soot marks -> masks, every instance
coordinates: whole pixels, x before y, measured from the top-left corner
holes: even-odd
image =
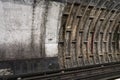
[[[33,6],[32,9],[33,7],[32,16],[32,22],[31,35],[31,50],[34,51],[34,25],[35,13],[36,1],[37,0],[34,0],[33,2]]]

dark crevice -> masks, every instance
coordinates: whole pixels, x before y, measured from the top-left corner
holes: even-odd
[[[33,53],[34,50],[34,23],[35,13],[36,1],[37,0],[34,0],[33,5],[32,18],[32,22],[31,35],[31,49]]]
[[[46,53],[45,50],[45,44],[46,30],[46,25],[48,13],[49,5],[49,1],[46,0],[44,1],[45,5],[45,10],[43,16],[43,22],[40,32],[41,30],[41,37],[40,37],[42,41],[41,42],[41,46],[40,44],[41,48],[41,57],[45,57],[46,56],[45,53]]]

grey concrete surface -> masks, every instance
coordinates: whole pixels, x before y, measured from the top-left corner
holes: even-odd
[[[37,2],[33,2],[33,0],[0,0],[0,60],[22,59],[29,58],[39,58],[45,56],[50,57],[57,56],[58,52],[57,46],[58,40],[58,34],[60,26],[62,13],[64,6],[64,4],[62,3],[53,1],[37,0]]]

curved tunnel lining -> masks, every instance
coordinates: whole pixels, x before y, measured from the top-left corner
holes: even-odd
[[[120,45],[120,37],[119,39],[120,33],[119,35],[120,29],[120,18],[119,20],[120,15],[119,11],[115,8],[120,4],[113,4],[111,8],[110,9],[106,9],[107,3],[111,3],[113,2],[103,1],[102,3],[98,0],[97,4],[91,6],[92,3],[90,2],[87,3],[87,6],[79,4],[71,3],[73,4],[67,4],[67,6],[66,6],[63,14],[62,23],[59,34],[59,59],[61,68],[68,68],[73,67],[90,65],[99,64],[105,63],[116,62],[120,60],[120,53],[119,49]],[[100,4],[101,4],[99,7],[97,6]]]

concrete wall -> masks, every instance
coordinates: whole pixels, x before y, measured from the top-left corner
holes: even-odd
[[[35,2],[32,0],[0,0],[0,60],[17,59],[35,58],[46,57],[44,56],[50,57],[57,56],[58,52],[58,34],[60,26],[61,20],[62,12],[64,8],[64,4],[59,2],[49,1],[41,0],[37,0],[37,2]]]

